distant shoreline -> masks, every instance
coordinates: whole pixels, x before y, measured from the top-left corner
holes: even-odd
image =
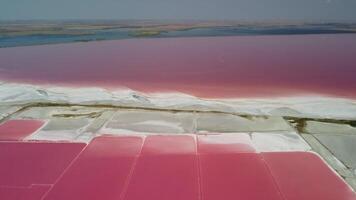
[[[295,35],[318,34],[356,34],[356,23],[323,23],[283,22],[248,22],[226,21],[153,21],[148,20],[108,21],[93,21],[6,21],[0,22],[0,48],[49,44],[69,43],[78,42],[87,42],[107,40],[113,40],[139,38],[164,38],[187,37],[203,37],[226,36],[242,36],[265,35]]]

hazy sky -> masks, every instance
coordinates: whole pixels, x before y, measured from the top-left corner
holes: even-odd
[[[298,20],[351,20],[356,21],[356,0],[0,0],[0,20],[15,19],[229,19],[252,20],[289,19]]]

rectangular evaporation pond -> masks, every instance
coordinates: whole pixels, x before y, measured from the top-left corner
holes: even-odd
[[[10,120],[0,124],[0,141],[15,141],[22,140],[36,131],[43,126],[45,122],[40,120]]]
[[[0,187],[0,199],[9,200],[40,200],[44,195],[50,188],[52,186],[48,185],[33,185],[33,186],[26,188],[14,188]]]
[[[226,135],[198,136],[198,150],[201,174],[202,200],[215,200],[219,199],[230,200],[244,199],[253,200],[282,200],[282,199],[277,187],[260,154],[256,153],[247,134],[235,135]]]
[[[143,142],[143,138],[139,137],[124,137],[102,136],[94,139],[82,153],[71,167],[54,186],[44,198],[46,200],[77,200],[81,199],[90,200],[97,200],[101,199],[106,200],[116,200],[120,199],[121,194],[127,183],[127,180],[132,170],[135,161],[141,150]]]
[[[284,197],[289,200],[355,200],[356,196],[349,186],[334,172],[330,168],[320,157],[315,154],[307,152],[293,152],[283,153],[280,152],[276,153],[264,153],[262,154],[266,162]]]
[[[53,184],[57,179],[82,150],[85,146],[85,144],[77,143],[48,143],[26,142],[0,142],[0,187],[29,187],[34,184]]]
[[[199,200],[199,181],[197,161],[196,150],[196,146],[195,137],[188,135],[172,135],[170,136],[148,136],[145,141],[142,152],[132,176],[126,194],[123,199],[128,200],[156,200],[160,199],[171,200]]]

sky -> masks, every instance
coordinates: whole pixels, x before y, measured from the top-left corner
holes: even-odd
[[[231,20],[294,20],[351,21],[356,21],[356,0],[0,0],[0,20],[46,19],[174,19]]]

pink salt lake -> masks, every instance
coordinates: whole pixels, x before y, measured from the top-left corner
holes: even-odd
[[[14,82],[38,84],[54,84],[80,87],[85,86],[93,86],[111,89],[126,87],[145,92],[159,92],[174,91],[187,93],[202,97],[222,98],[235,97],[281,96],[307,94],[318,94],[356,98],[356,34],[325,35],[266,36],[203,37],[197,38],[137,39],[80,43],[4,48],[0,49],[0,80]]]

